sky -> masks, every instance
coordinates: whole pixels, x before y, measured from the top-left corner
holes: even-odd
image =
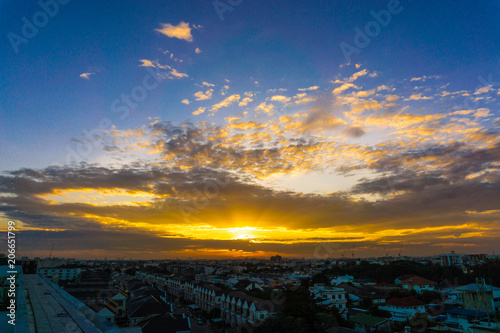
[[[16,222],[18,255],[47,257],[54,243],[54,255],[87,259],[121,257],[136,259],[187,258],[257,258],[275,255],[324,259],[344,256],[433,255],[444,253],[499,253],[500,225],[500,1],[463,2],[449,1],[261,1],[235,0],[197,1],[79,1],[75,0],[9,1],[0,1],[0,228],[5,232],[8,220]]]

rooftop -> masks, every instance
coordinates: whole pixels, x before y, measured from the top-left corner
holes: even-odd
[[[58,286],[46,278],[36,274],[24,275],[27,292],[27,298],[31,304],[32,313],[29,316],[35,330],[34,332],[46,333],[59,332],[102,332],[115,333],[124,332],[123,330],[116,327],[105,319],[98,315],[92,310]],[[127,332],[141,332],[132,330],[128,328]]]

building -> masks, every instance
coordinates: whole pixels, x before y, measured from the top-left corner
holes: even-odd
[[[347,305],[346,293],[344,289],[336,287],[328,286],[319,283],[309,288],[311,295],[320,303],[328,306],[337,308],[341,314],[345,314],[347,310]]]
[[[37,329],[36,332],[79,332],[88,333],[111,332],[118,332],[141,333],[140,327],[118,328],[61,288],[44,276],[36,274],[31,275],[25,275],[26,297],[28,307],[33,310],[27,312],[28,320],[16,321],[16,329],[20,332],[31,332],[30,328],[26,330],[17,327],[17,325],[24,324]],[[18,314],[22,308],[18,307]]]
[[[247,295],[242,292],[230,292],[232,293],[222,295],[221,310],[221,318],[225,323],[235,327],[237,326],[248,325],[252,326],[257,324],[272,316],[276,312],[278,311],[279,305],[270,305],[271,302]],[[269,311],[273,308],[273,312]]]
[[[277,263],[281,263],[282,261],[282,256],[278,255],[274,255],[276,256],[271,256],[270,259],[271,262]]]
[[[460,255],[454,253],[456,252],[453,251],[449,254],[444,254],[440,255],[440,259],[442,267],[443,266],[453,266],[457,265],[462,264],[462,260]]]
[[[360,313],[350,318],[350,321],[354,323],[354,328],[356,332],[378,332],[384,330],[388,330],[390,327],[388,319],[374,316],[364,313]]]
[[[459,299],[462,304],[464,309],[487,312],[488,313],[492,313],[500,309],[500,288],[495,287],[485,284],[484,281],[477,281],[481,283],[475,283],[455,288],[458,294]]]
[[[81,268],[38,268],[37,273],[46,277],[56,283],[59,281],[67,281],[75,279],[81,274]]]
[[[385,305],[378,306],[378,309],[388,311],[391,315],[391,321],[404,321],[408,320],[418,314],[425,314],[425,303],[413,297],[405,297],[403,298],[392,298],[387,301]]]
[[[408,290],[414,290],[418,293],[422,293],[424,291],[434,291],[435,289],[436,282],[417,276],[413,276],[409,278],[402,281],[401,282],[402,287]]]
[[[331,284],[334,285],[339,285],[339,284],[352,282],[354,281],[354,277],[349,275],[344,275],[346,276],[341,276],[335,277],[335,278],[331,280]]]

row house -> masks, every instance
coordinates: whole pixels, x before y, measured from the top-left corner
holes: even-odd
[[[223,294],[221,298],[221,318],[225,323],[234,327],[247,324],[250,325],[254,325],[272,316],[277,311],[279,306],[270,301],[266,301],[261,299],[249,296],[241,292],[233,292],[228,294]]]
[[[223,293],[221,288],[214,286],[209,286],[205,285],[203,286],[197,286],[194,290],[194,301],[196,305],[204,311],[209,312],[215,308],[220,308],[222,301],[222,297]]]
[[[221,312],[221,319],[228,324],[232,326],[237,326],[246,324],[253,325],[270,317],[276,312],[281,305],[277,305],[272,302],[249,296],[242,292],[225,292],[219,287],[212,285],[198,285],[194,283],[170,278],[164,278],[150,274],[140,272],[136,272],[136,277],[140,278],[159,285],[161,283],[165,292],[191,301],[198,307],[207,312],[215,308],[220,308]]]

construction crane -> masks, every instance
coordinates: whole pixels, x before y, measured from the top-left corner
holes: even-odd
[[[54,242],[53,241],[49,255],[49,259],[51,259],[54,246]]]
[[[384,251],[385,249],[386,257],[390,256],[388,254],[388,252],[386,248],[385,245],[383,245]]]

